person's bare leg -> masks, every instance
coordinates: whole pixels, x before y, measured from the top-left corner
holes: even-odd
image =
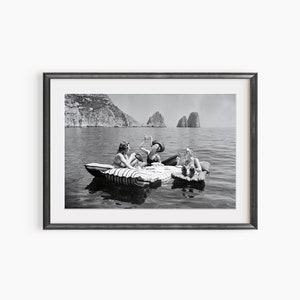
[[[135,158],[129,163],[133,166],[136,166],[139,162],[139,160]]]
[[[128,159],[128,162],[131,164],[134,159],[137,159],[135,157],[136,153],[132,153]]]

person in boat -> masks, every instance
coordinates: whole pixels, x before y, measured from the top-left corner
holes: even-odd
[[[199,159],[194,156],[194,152],[191,149],[187,148],[183,156],[182,169],[182,174],[185,176],[193,177],[194,176],[196,172],[201,172],[202,170],[201,165],[199,161]]]
[[[135,166],[142,160],[142,156],[140,154],[132,153],[129,157],[128,155],[130,148],[130,146],[128,142],[123,141],[123,142],[120,143],[117,153],[114,158],[113,161],[113,165],[118,168],[126,168],[135,169]]]
[[[158,141],[159,140],[153,140],[152,136],[149,136],[145,135],[143,140],[139,147],[147,156],[147,165],[149,166],[153,164],[151,163],[161,163],[161,159],[158,153],[163,152],[165,149],[165,147],[163,143]],[[144,143],[150,138],[151,149],[149,150],[145,148],[144,147]]]

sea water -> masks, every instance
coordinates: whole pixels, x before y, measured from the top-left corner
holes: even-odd
[[[236,128],[230,128],[121,128],[90,127],[86,128],[65,128],[65,208],[139,208],[143,209],[154,208],[235,208],[236,202]],[[159,154],[163,160],[177,153],[184,153],[184,149],[188,147],[192,149],[196,157],[201,161],[208,161],[211,165],[210,172],[205,181],[205,187],[197,188],[175,183],[173,179],[157,187],[140,189],[118,186],[114,184],[108,184],[99,178],[95,178],[87,172],[84,165],[93,162],[110,164],[117,151],[119,143],[124,140],[130,142],[131,152],[139,152],[139,146],[145,135],[150,135],[154,138],[164,142],[166,150]],[[144,144],[146,148],[150,148],[149,141]]]

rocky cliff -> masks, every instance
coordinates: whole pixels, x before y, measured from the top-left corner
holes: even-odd
[[[149,119],[146,126],[149,127],[166,127],[164,120],[164,118],[158,111],[154,113]]]
[[[199,114],[196,112],[191,112],[189,116],[188,121],[187,120],[188,127],[200,127],[200,123]]]
[[[84,127],[88,126],[97,127],[95,126],[116,127],[131,127],[140,126],[140,124],[129,115],[125,113],[115,105],[107,95],[103,94],[65,94],[65,127],[75,127],[80,126]]]
[[[188,124],[186,116],[183,116],[178,122],[177,127],[188,127]]]

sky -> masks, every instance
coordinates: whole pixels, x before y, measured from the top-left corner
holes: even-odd
[[[198,112],[200,120],[201,127],[236,127],[236,94],[108,94],[114,104],[120,108],[124,112],[128,114],[142,124],[146,124],[150,116],[158,111],[163,115],[167,127],[176,127],[179,119],[185,115],[187,118],[191,112]]]

